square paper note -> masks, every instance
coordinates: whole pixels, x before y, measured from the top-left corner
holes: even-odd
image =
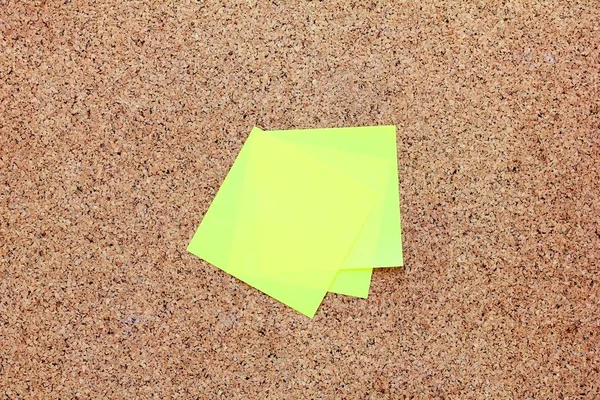
[[[304,314],[313,317],[327,291],[367,298],[373,267],[402,266],[402,256],[395,126],[372,127],[274,131],[264,131],[254,128],[191,241],[188,251]]]

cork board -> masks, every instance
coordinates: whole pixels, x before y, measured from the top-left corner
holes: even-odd
[[[310,2],[202,1],[163,2],[1,1],[0,15],[0,394],[2,398],[394,399],[403,398],[597,398],[600,394],[600,10],[596,1],[472,2],[442,1],[358,2],[354,1]],[[265,129],[374,125],[397,125],[405,270],[376,270],[369,300],[330,294],[312,321],[184,252],[188,241],[254,124]]]

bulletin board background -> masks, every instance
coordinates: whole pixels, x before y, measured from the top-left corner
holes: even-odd
[[[396,399],[401,398],[595,398],[600,394],[600,16],[597,1],[289,1],[165,1],[1,1],[0,6],[0,398]],[[368,300],[329,294],[312,321],[184,251],[253,125],[268,129],[374,125],[397,125],[405,269],[376,270]]]

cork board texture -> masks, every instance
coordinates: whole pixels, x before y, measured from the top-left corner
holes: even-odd
[[[328,2],[172,1],[2,1],[0,8],[0,398],[322,399],[477,398],[599,398],[600,392],[600,9],[598,1],[334,1]],[[185,248],[253,126],[276,129],[396,124],[397,129],[405,269],[376,270],[368,300],[329,294],[312,321],[185,252]]]

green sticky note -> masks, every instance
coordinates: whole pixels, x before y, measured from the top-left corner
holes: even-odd
[[[366,268],[362,269],[340,269],[334,279],[328,290],[330,292],[363,298],[367,298],[368,297],[372,273],[372,268]]]
[[[395,137],[395,127],[344,128],[265,132],[254,128],[187,248],[192,253],[306,315],[312,318],[327,291],[367,298],[373,267],[400,266],[402,262]]]
[[[333,292],[367,298],[371,277],[371,269],[366,267],[391,267],[403,265],[396,146],[396,126],[379,126],[377,127],[363,127],[274,131],[267,133],[300,145],[304,152],[355,178],[377,194],[377,204],[344,262],[342,268],[329,290]],[[345,270],[358,269],[359,271]]]
[[[358,181],[307,155],[295,145],[268,135],[258,129],[254,129],[188,247],[189,251],[306,315],[313,316],[374,206],[375,194]],[[231,206],[237,209],[230,215],[226,215]]]

